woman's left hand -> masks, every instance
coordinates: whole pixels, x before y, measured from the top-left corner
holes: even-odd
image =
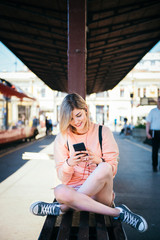
[[[93,153],[93,152],[88,149],[87,150],[88,155],[83,157],[84,160],[82,160],[88,162],[89,166],[91,164],[98,164],[102,162],[102,159],[98,156]]]

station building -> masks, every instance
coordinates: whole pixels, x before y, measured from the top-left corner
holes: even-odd
[[[143,124],[145,123],[145,118],[151,109],[156,106],[156,100],[159,95],[160,97],[160,51],[155,53],[148,53],[128,74],[120,83],[111,90],[98,93],[94,93],[86,97],[87,102],[91,115],[92,120],[98,123],[113,127],[115,123],[115,121],[120,128],[124,123],[124,118],[128,118],[128,124],[134,125]],[[20,87],[22,90],[36,98],[36,101],[30,101],[23,98],[23,101],[17,100],[14,96],[10,112],[9,125],[13,124],[13,121],[17,121],[19,116],[23,113],[25,115],[29,113],[29,121],[30,123],[35,116],[43,122],[46,116],[50,119],[55,126],[59,120],[59,115],[60,105],[66,93],[55,91],[51,89],[33,73],[28,70],[21,72],[1,72],[0,77]],[[0,127],[2,130],[3,124],[3,114],[5,106],[4,101],[5,101],[2,94],[0,94],[0,103],[3,108],[3,112],[1,106],[0,115]]]

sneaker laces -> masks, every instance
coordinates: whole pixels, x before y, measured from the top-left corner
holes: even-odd
[[[132,212],[132,214],[128,212],[124,211],[124,217],[123,222],[124,222],[136,228],[139,221],[138,217],[136,215],[136,218],[133,214]]]
[[[56,206],[59,207],[57,205],[51,204],[42,204],[41,207],[41,214],[46,215],[50,215],[54,214],[54,210]]]

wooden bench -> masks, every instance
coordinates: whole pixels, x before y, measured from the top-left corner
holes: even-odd
[[[65,214],[60,216],[47,216],[38,240],[127,240],[127,238],[122,226],[121,222],[117,220],[114,220],[112,217],[86,212],[69,211]]]

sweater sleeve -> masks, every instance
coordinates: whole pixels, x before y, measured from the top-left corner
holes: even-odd
[[[65,160],[69,158],[69,151],[67,145],[67,138],[64,134],[64,137],[62,134],[58,134],[55,140],[54,147],[54,158],[55,160],[57,173],[58,177],[62,182],[62,183],[67,184],[70,180],[71,179],[74,172],[74,167],[70,167]]]
[[[102,145],[103,159],[112,166],[113,174],[113,176],[115,176],[117,172],[118,161],[119,157],[119,150],[116,142],[112,133],[108,127],[103,126],[102,133]]]

